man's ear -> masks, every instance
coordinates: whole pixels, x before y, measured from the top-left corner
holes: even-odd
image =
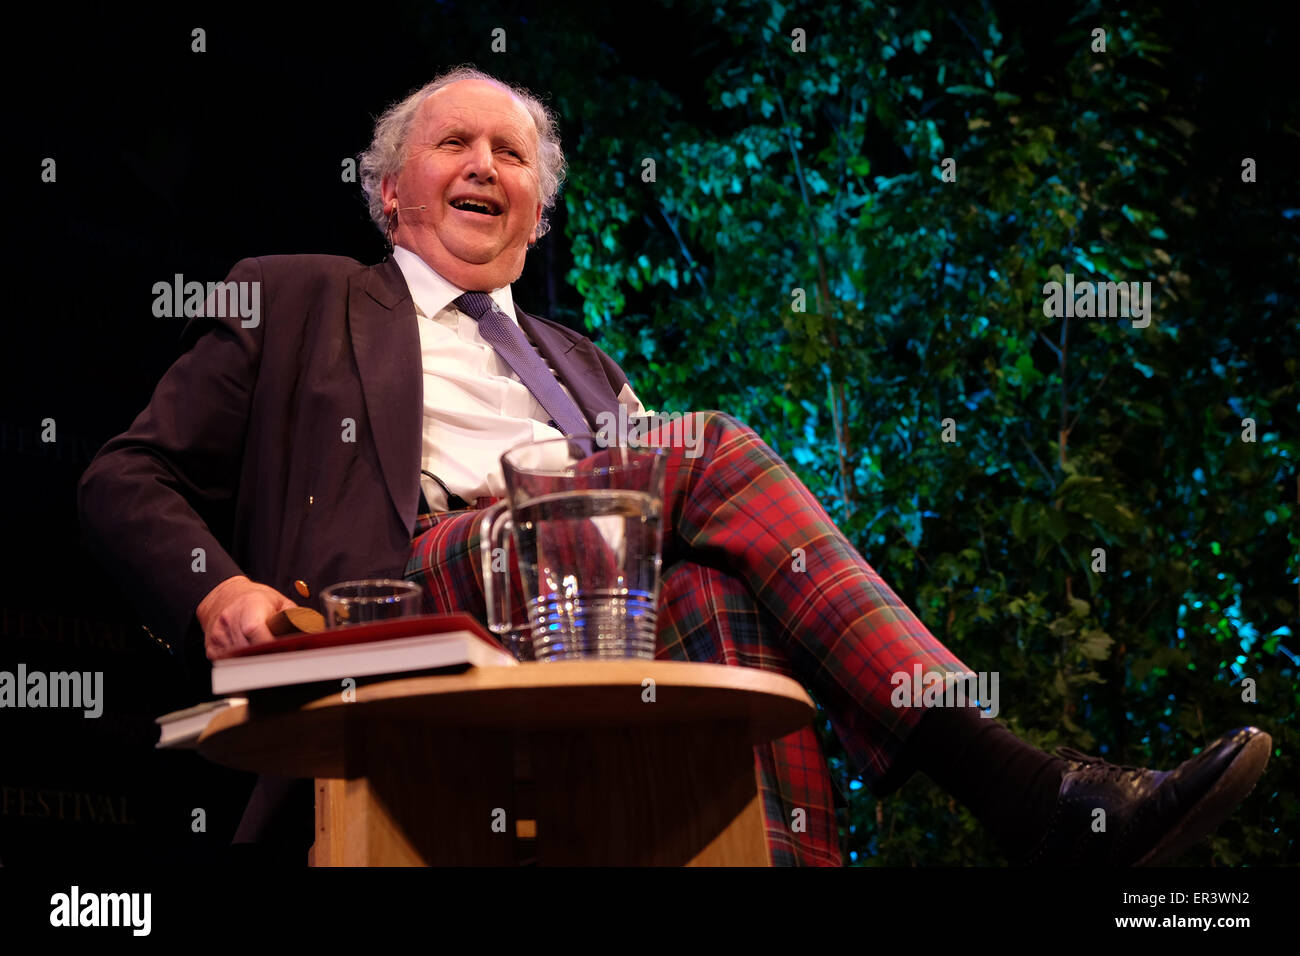
[[[539,200],[536,209],[536,213],[531,238],[528,244],[530,248],[536,245],[539,240],[539,228],[542,215],[543,205]]]
[[[385,209],[389,208],[391,203],[395,200],[395,186],[390,177],[386,175],[381,179],[381,191],[382,203]]]

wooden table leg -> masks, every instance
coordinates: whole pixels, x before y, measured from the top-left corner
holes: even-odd
[[[367,771],[348,780],[317,780],[315,865],[512,866],[526,858],[542,865],[649,865],[770,866],[751,748],[744,725],[666,727],[513,735],[497,731],[437,730],[412,722],[389,724],[382,738],[350,739],[350,771]]]
[[[342,805],[340,827],[330,830],[330,854],[338,865],[428,866],[513,865],[515,861],[515,809],[513,805],[514,756],[511,733],[489,730],[433,728],[421,722],[390,722],[377,734],[360,725],[348,731],[348,778],[329,791],[332,805]]]
[[[339,779],[316,778],[315,783],[315,805],[316,839],[309,853],[309,866],[342,866],[341,854],[343,830],[343,803],[346,781]]]
[[[536,734],[533,738],[533,767],[536,780],[538,861],[540,865],[647,865],[770,866],[755,776],[753,750],[743,724],[722,724],[709,727],[687,726]]]

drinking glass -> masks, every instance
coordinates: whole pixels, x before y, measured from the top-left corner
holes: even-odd
[[[422,588],[412,582],[388,579],[369,579],[349,581],[332,585],[321,592],[327,628],[346,626],[423,614],[424,601]]]

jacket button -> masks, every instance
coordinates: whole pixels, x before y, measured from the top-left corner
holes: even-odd
[[[294,586],[298,593],[303,597],[310,597],[310,592],[307,583],[300,579],[294,582]]]
[[[314,502],[314,496],[309,495],[306,503],[309,510],[313,506]]]

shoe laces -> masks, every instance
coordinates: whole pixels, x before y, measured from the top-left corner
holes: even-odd
[[[1113,764],[1100,757],[1086,754],[1074,748],[1066,746],[1056,747],[1056,753],[1065,759],[1085,765],[1087,768],[1098,771],[1104,775],[1115,776],[1124,776],[1130,774],[1143,774],[1147,772],[1147,768]]]

